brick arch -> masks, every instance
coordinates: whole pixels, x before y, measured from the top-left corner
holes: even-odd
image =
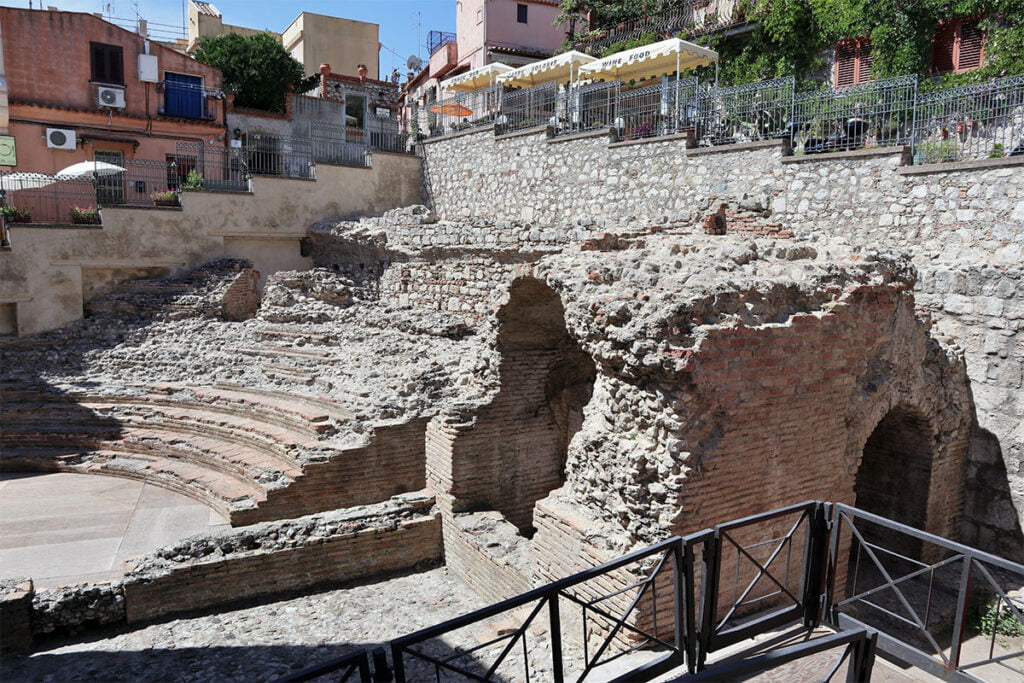
[[[905,404],[900,404],[889,410],[877,423],[865,441],[860,462],[854,482],[854,494],[856,507],[923,530],[928,526],[928,500],[931,494],[934,463],[937,451],[937,440],[934,425],[920,410]]]

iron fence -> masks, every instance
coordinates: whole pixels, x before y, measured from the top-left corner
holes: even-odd
[[[528,88],[507,91],[502,95],[501,110],[498,122],[503,131],[509,132],[548,124],[558,120],[558,114],[565,110],[565,90],[556,83],[552,82]]]
[[[917,101],[913,134],[914,163],[935,163],[974,159],[1024,155],[1024,75],[1016,75],[969,85],[920,94]]]
[[[96,202],[101,206],[151,206],[158,200],[151,197],[156,193],[176,192],[180,190],[181,180],[178,175],[175,161],[173,157],[165,161],[142,159],[120,159],[120,164],[125,170],[121,172],[99,175],[96,180]]]
[[[787,77],[767,81],[744,84],[722,88],[712,85],[699,93],[697,109],[697,143],[704,146],[789,137],[789,123],[793,114],[795,77]]]
[[[617,127],[622,138],[633,139],[672,134],[693,129],[696,123],[697,99],[699,85],[697,77],[676,80],[665,79],[659,84],[628,90],[621,90],[619,98]]]
[[[565,120],[560,119],[556,134],[569,134],[613,127],[617,116],[621,83],[617,81],[595,83],[572,88],[568,96],[567,116]]]
[[[494,123],[500,109],[503,90],[501,85],[495,85],[437,100],[425,105],[426,125],[429,137],[439,136]]]
[[[24,223],[47,224],[78,224],[87,225],[100,223],[95,184],[91,178],[63,178],[52,175],[18,172],[0,172],[0,188],[3,192],[3,217],[7,226]]]
[[[945,680],[967,681],[1024,678],[1024,648],[1000,631],[1024,634],[1024,600],[1010,592],[1024,587],[1023,566],[861,510],[837,503],[833,508],[829,590],[832,595],[830,621],[840,628],[871,628],[879,633],[879,648]],[[969,640],[976,646],[964,647]]]
[[[918,85],[918,77],[914,75],[873,81],[868,83],[838,88],[829,88],[796,94],[793,99],[792,146],[795,153],[810,154],[850,150],[866,147],[878,147],[906,145],[911,141]]]
[[[168,188],[180,191],[189,190],[250,191],[250,173],[246,151],[242,148],[229,148],[197,142],[199,143],[176,143],[175,155],[168,155],[166,159],[168,166]]]
[[[311,122],[309,144],[311,162],[360,167],[368,166],[366,151],[367,153],[366,136],[361,129],[342,125],[319,122]]]
[[[432,30],[428,34],[427,44],[428,54],[432,55],[440,48],[447,44],[456,42],[457,37],[455,33]]]
[[[973,681],[1000,675],[1008,679],[1024,676],[1019,643],[999,641],[1000,628],[1024,633],[1024,602],[1015,591],[1024,586],[1024,566],[845,505],[811,501],[721,524],[682,538],[677,536],[624,557],[466,615],[392,641],[390,666],[380,650],[373,655],[373,680],[437,680],[454,675],[471,680],[585,680],[592,674],[602,677],[601,665],[642,648],[656,648],[659,654],[615,680],[644,681],[684,665],[688,673],[677,680],[734,680],[815,655],[842,649],[820,680],[832,680],[845,665],[847,681],[869,680],[876,647],[946,680]],[[740,641],[777,630],[795,622],[803,622],[802,633],[812,634],[820,622],[839,631],[792,646],[710,662],[708,656]],[[351,669],[358,657],[352,654],[297,673],[283,680],[305,680]],[[481,625],[502,614],[518,625],[481,640]],[[985,636],[984,646],[963,647],[980,632]]]
[[[259,131],[246,131],[242,137],[245,155],[249,172],[255,175],[264,175],[311,179],[315,178],[314,140],[308,137],[291,136]]]

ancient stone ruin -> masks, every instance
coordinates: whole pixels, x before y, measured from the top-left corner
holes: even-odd
[[[9,586],[11,622],[27,610],[37,635],[97,623],[136,622],[235,601],[318,587],[441,563],[486,600],[500,600],[646,545],[765,510],[811,499],[845,503],[1019,561],[1024,478],[1013,467],[1023,447],[1014,419],[1019,402],[1022,274],[1004,212],[990,232],[954,250],[950,236],[881,239],[874,227],[856,232],[857,213],[830,218],[812,204],[825,189],[809,188],[809,197],[738,192],[737,167],[701,197],[672,197],[651,213],[586,214],[587,202],[561,188],[539,188],[535,205],[501,195],[485,173],[462,175],[467,191],[454,193],[459,141],[446,157],[427,155],[428,173],[434,205],[413,205],[372,217],[317,223],[306,235],[314,269],[268,273],[262,292],[252,263],[238,259],[215,260],[183,278],[131,281],[90,302],[87,318],[54,332],[2,341],[3,467],[10,471],[68,471],[147,480],[201,501],[229,518],[232,530],[189,539],[132,561],[122,580],[105,586],[37,590],[20,581]],[[619,201],[626,210],[670,190],[676,168],[646,189],[630,180]],[[789,168],[802,187],[834,185],[835,177]],[[812,231],[793,211],[838,224],[834,231]],[[531,150],[514,170],[536,177]],[[743,154],[748,171],[762,162],[760,148]],[[961,190],[938,185],[927,193],[959,197]],[[885,210],[914,216],[914,206],[901,204]],[[625,157],[615,154],[622,166],[651,160]],[[563,221],[559,201],[575,207]]]

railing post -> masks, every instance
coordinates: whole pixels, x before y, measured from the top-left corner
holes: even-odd
[[[404,667],[404,661],[402,647],[392,642],[391,648],[392,662],[392,670],[395,683],[406,683],[406,677]]]
[[[811,628],[816,627],[820,620],[823,586],[823,577],[829,545],[828,540],[828,524],[825,513],[825,505],[817,502],[808,523],[809,540],[808,555],[805,559],[805,574],[803,580],[804,590],[802,598],[804,609],[804,622],[806,627]]]
[[[692,674],[696,672],[697,644],[697,630],[695,617],[694,562],[694,553],[692,543],[681,539],[676,551],[675,559],[676,563],[676,645],[684,651],[688,673]]]
[[[552,660],[553,680],[557,683],[563,683],[564,677],[559,605],[558,598],[558,593],[554,592],[549,599],[549,626],[551,641]],[[525,665],[529,666],[528,661]]]
[[[373,670],[372,679],[368,676],[362,680],[374,683],[390,683],[392,679],[391,671],[388,665],[385,651],[381,646],[372,651]]]
[[[697,655],[696,671],[703,670],[709,653],[712,639],[714,634],[717,611],[720,564],[720,530],[716,529],[705,541],[702,560],[701,603],[701,622],[699,633],[699,643]]]
[[[970,553],[964,553],[963,558],[964,565],[962,571],[953,631],[954,640],[951,646],[950,659],[950,665],[953,670],[958,669],[966,624],[966,614],[970,592],[974,559]]]

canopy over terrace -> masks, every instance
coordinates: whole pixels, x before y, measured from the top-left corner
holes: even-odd
[[[597,61],[595,57],[576,51],[569,51],[544,60],[522,66],[499,76],[498,80],[508,86],[520,88],[530,87],[544,83],[553,82],[565,83],[572,82],[582,66]]]
[[[458,75],[445,81],[441,84],[444,89],[457,92],[469,92],[493,85],[497,82],[499,76],[513,70],[513,68],[503,63],[496,62]]]
[[[717,52],[680,39],[675,38],[616,53],[580,67],[579,72],[581,78],[591,78],[595,80],[617,79],[622,81],[639,80],[656,77],[718,62],[719,56]]]

